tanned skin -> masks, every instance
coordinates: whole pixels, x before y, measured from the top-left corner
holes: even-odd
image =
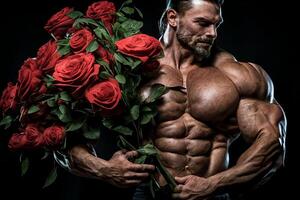
[[[285,127],[284,113],[273,97],[273,86],[270,79],[260,66],[252,63],[238,62],[230,53],[220,50],[210,51],[213,43],[217,36],[217,28],[222,21],[220,7],[212,2],[197,0],[190,9],[181,14],[171,9],[167,11],[167,29],[161,41],[165,56],[160,60],[161,66],[157,76],[145,85],[142,90],[141,97],[146,96],[152,84],[159,83],[166,85],[169,89],[158,106],[159,115],[151,137],[154,144],[157,148],[162,162],[166,168],[175,178],[177,185],[172,196],[175,199],[208,199],[224,188],[229,188],[239,184],[246,183],[263,174],[282,165]],[[128,158],[137,156],[137,152],[118,152],[108,161],[92,156],[84,147],[76,146],[71,151],[75,173],[95,177],[120,187],[127,187],[137,185],[155,168],[151,165],[140,165],[131,163]],[[239,135],[251,145],[239,158],[236,165],[228,169],[228,148],[232,141]],[[164,178],[158,175],[157,179],[161,185],[166,184]]]

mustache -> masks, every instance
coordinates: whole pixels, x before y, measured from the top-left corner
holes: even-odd
[[[212,45],[214,43],[214,39],[206,38],[199,38],[201,39],[197,39],[196,42],[199,43],[206,43]]]

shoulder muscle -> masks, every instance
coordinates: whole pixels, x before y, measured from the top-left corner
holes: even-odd
[[[229,79],[233,81],[238,90],[240,94],[241,98],[247,98],[247,97],[260,99],[262,100],[273,101],[273,86],[272,82],[270,78],[264,70],[258,65],[253,63],[238,62],[233,60],[231,61],[222,63],[222,64],[216,67],[224,73]]]

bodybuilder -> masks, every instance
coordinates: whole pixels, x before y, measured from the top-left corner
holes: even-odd
[[[161,83],[171,88],[162,98],[162,102],[159,106],[159,115],[152,137],[153,142],[159,151],[162,163],[175,178],[178,185],[171,197],[177,199],[209,199],[225,189],[249,182],[260,176],[264,176],[273,169],[276,169],[282,165],[284,150],[285,121],[283,111],[273,97],[273,86],[271,80],[261,67],[252,63],[239,62],[230,54],[225,51],[212,47],[217,36],[217,28],[222,23],[221,8],[222,1],[204,0],[169,0],[167,8],[161,19],[162,36],[161,41],[164,51],[165,57],[160,60],[161,66],[158,76],[145,86],[142,92],[142,96],[148,92],[148,86],[155,83]],[[71,151],[71,155],[74,169],[80,173],[99,178],[120,187],[127,187],[137,185],[148,176],[149,172],[155,168],[150,165],[142,165],[131,163],[128,159],[137,155],[134,151],[128,152],[120,151],[114,154],[112,158],[107,161],[93,156],[83,147],[74,147]],[[230,144],[238,135],[251,145],[239,158],[233,167],[228,168],[228,149]],[[165,180],[159,176],[159,183],[164,186]]]

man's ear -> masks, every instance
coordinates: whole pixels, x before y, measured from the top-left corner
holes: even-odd
[[[173,9],[169,9],[167,12],[167,21],[170,26],[174,28],[178,27],[177,26],[177,21],[178,13]]]

